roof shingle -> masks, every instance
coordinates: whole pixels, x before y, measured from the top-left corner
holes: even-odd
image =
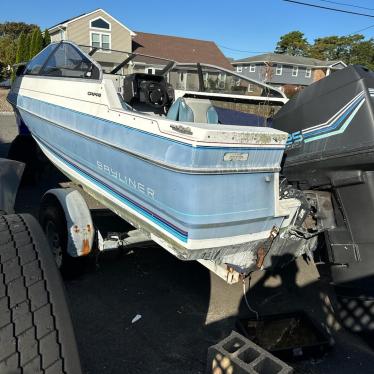
[[[263,54],[249,57],[242,59],[236,60],[231,63],[235,64],[239,63],[264,62],[270,62],[286,64],[296,64],[298,65],[327,67],[343,61],[325,61],[317,59],[299,56],[293,56],[286,54],[266,53],[268,54]]]
[[[173,60],[180,63],[197,63],[197,62],[215,65],[232,70],[231,64],[214,42],[202,40],[192,39],[174,36],[145,33],[136,31],[136,35],[133,39],[133,52]]]

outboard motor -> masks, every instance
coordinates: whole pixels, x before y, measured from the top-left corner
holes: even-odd
[[[335,228],[330,228],[325,234],[329,261],[332,265],[331,270],[337,293],[346,298],[351,328],[357,330],[370,328],[374,331],[374,302],[367,301],[374,298],[374,111],[374,73],[361,66],[351,66],[338,71],[306,88],[281,108],[274,118],[273,127],[289,133],[283,172],[288,181],[303,190],[321,190],[331,192],[335,222]],[[363,310],[372,310],[369,317],[356,316],[361,301]],[[325,215],[323,207],[319,214]]]

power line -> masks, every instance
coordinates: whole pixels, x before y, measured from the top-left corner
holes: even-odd
[[[367,17],[374,18],[374,15],[370,15],[370,14],[354,12],[346,10],[329,7],[322,6],[314,4],[307,3],[299,1],[291,0],[283,0],[283,1],[311,7],[328,10],[338,12],[356,15],[363,16]]]
[[[350,7],[361,9],[367,10],[374,11],[374,8],[370,8],[357,5],[345,3],[338,2],[334,1],[326,0],[319,0],[317,1],[328,3],[339,5]]]
[[[260,53],[269,53],[269,51],[254,51],[242,50],[236,49],[229,47],[228,47],[218,44],[218,46],[224,49],[225,49],[236,52],[247,53],[255,54]]]
[[[353,32],[348,35],[356,34],[363,31],[367,30],[374,27],[374,24],[372,25],[359,30]]]

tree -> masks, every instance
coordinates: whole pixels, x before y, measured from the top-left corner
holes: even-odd
[[[280,37],[275,50],[276,53],[285,53],[290,55],[310,57],[322,60],[340,60],[348,64],[360,64],[365,66],[371,70],[374,70],[374,39],[365,40],[364,36],[360,34],[356,34],[344,36],[338,36],[334,35],[330,36],[322,37],[315,39],[313,44],[309,45],[303,33],[299,31],[293,31]]]
[[[43,36],[39,27],[38,26],[36,33],[35,43],[34,50],[34,56],[40,52],[43,48]]]
[[[26,60],[29,60],[30,59],[31,49],[31,42],[32,34],[30,33],[28,33],[26,37],[26,43],[25,41],[26,51],[26,55],[25,53]]]
[[[34,28],[38,27],[37,26],[33,24],[28,24],[21,22],[7,22],[3,23],[0,23],[0,35],[1,37],[8,36],[12,38],[14,40],[18,39],[18,38],[22,32],[26,34],[32,32]]]
[[[48,29],[45,29],[43,37],[43,48],[50,44],[51,42],[50,34],[49,33]]]
[[[369,69],[373,71],[374,71],[374,39],[372,38],[366,41],[362,41],[353,46],[352,50],[352,54],[351,58],[350,63],[355,64],[360,64],[365,66]]]
[[[282,53],[288,54],[294,56],[304,56],[308,55],[309,45],[303,33],[299,31],[292,31],[280,37],[275,50],[275,53],[284,54]]]
[[[351,59],[354,48],[364,40],[364,36],[359,34],[343,36],[329,36],[315,39],[314,43],[311,47],[309,52],[311,57],[323,60],[342,60],[348,64],[349,64]]]
[[[36,35],[36,27],[31,34],[30,38],[29,51],[29,59],[30,59],[34,56],[33,52],[34,52],[35,41]]]
[[[25,35],[30,33],[34,30],[36,26],[31,24],[26,24],[22,22],[6,22],[4,23],[0,23],[0,76],[3,78],[9,78],[10,72],[8,66],[13,66],[16,61],[19,44],[19,39],[22,33]],[[27,39],[29,38],[26,36],[25,43],[25,49],[27,49],[30,44]],[[27,54],[25,60],[29,59]]]
[[[26,46],[26,36],[24,32],[22,32],[18,39],[17,46],[16,63],[18,63],[23,62],[28,60],[28,52]]]
[[[11,37],[9,36],[5,36],[7,37],[1,37],[0,40],[0,60],[2,67],[2,76],[7,78],[8,76],[9,78],[9,72],[7,69],[8,65],[11,66],[14,64],[16,57],[17,44],[15,40]]]
[[[35,28],[32,34],[31,38],[30,53],[29,58],[31,59],[43,49],[43,37],[39,27]]]

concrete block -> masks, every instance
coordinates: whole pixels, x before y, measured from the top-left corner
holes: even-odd
[[[293,373],[293,368],[271,354],[237,332],[232,331],[230,335],[215,345],[211,346],[208,350],[207,365],[207,374],[288,374]]]

